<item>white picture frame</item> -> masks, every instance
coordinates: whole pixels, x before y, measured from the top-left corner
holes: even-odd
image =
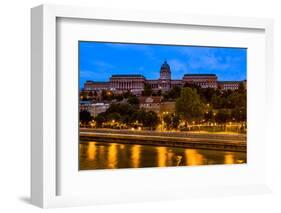
[[[264,40],[265,44],[264,53],[264,66],[262,73],[266,78],[260,80],[264,81],[265,87],[262,89],[268,110],[272,107],[272,97],[270,91],[273,87],[272,83],[273,75],[273,21],[269,19],[206,16],[198,15],[156,13],[143,11],[129,11],[95,8],[90,8],[66,6],[43,5],[31,9],[31,24],[32,28],[31,33],[32,78],[31,129],[31,199],[32,203],[43,208],[52,207],[87,205],[103,203],[126,202],[130,201],[135,202],[145,200],[157,200],[174,199],[203,196],[262,193],[270,191],[270,174],[268,162],[257,171],[259,173],[266,173],[252,184],[248,181],[236,183],[232,185],[226,184],[219,184],[201,187],[195,186],[181,189],[171,184],[165,190],[151,189],[155,191],[139,194],[133,194],[133,190],[129,191],[124,191],[127,195],[120,196],[119,192],[110,194],[108,191],[101,195],[95,195],[95,196],[79,194],[80,195],[69,194],[65,195],[58,192],[60,181],[59,174],[61,169],[58,165],[59,153],[57,143],[58,136],[57,127],[57,121],[58,117],[57,110],[58,104],[57,95],[59,84],[57,77],[57,20],[60,18],[71,19],[111,21],[143,23],[150,23],[162,25],[213,27],[223,28],[228,30],[235,29],[247,29],[260,30],[264,32]],[[260,133],[264,141],[262,145],[270,146],[270,142],[269,138],[270,130],[266,125],[265,133]],[[273,119],[269,111],[260,122],[267,124]],[[113,173],[117,176],[121,176],[128,172],[124,170]],[[159,170],[156,172],[165,175],[168,170]],[[135,175],[139,172],[134,170],[129,172],[131,175]],[[156,171],[149,168],[148,172],[153,175]],[[188,171],[196,174],[196,167]],[[264,158],[268,157],[268,153],[264,152]],[[179,174],[184,174],[185,170],[181,170]],[[232,167],[228,170],[232,173]],[[216,168],[208,168],[209,171]]]

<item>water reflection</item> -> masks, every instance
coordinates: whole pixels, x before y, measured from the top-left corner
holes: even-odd
[[[192,166],[199,165],[222,164],[229,164],[246,163],[246,153],[220,151],[214,150],[192,149],[179,148],[155,146],[136,145],[100,142],[80,142],[80,169],[104,169],[127,168],[157,167],[178,166]]]
[[[87,150],[87,159],[90,160],[90,161],[95,159],[96,151],[96,143],[94,142],[91,143],[90,142]]]
[[[158,165],[156,166],[160,167],[164,167],[166,166],[167,152],[167,148],[165,147],[156,147],[158,158],[157,156]]]
[[[228,153],[224,156],[225,160],[224,158],[224,164],[234,164],[235,162],[234,157],[232,153]]]
[[[108,149],[108,168],[116,168],[117,166],[117,152],[118,152],[117,148],[117,144],[111,144]]]
[[[186,149],[185,152],[186,165],[191,165],[189,166],[198,165],[203,165],[204,163],[204,159],[202,155],[203,154],[198,153],[198,150],[194,149]]]
[[[134,145],[131,150],[132,154],[131,152],[131,159],[130,159],[132,163],[132,167],[134,168],[138,168],[140,164],[141,150],[141,145]]]

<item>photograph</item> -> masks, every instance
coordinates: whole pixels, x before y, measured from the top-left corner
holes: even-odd
[[[79,87],[77,92],[79,101],[78,123],[79,139],[79,163],[79,170],[120,169],[159,167],[198,166],[236,164],[247,164],[247,48],[239,47],[229,47],[159,44],[125,43],[102,41],[79,41],[77,50],[79,61],[78,65],[79,81]]]

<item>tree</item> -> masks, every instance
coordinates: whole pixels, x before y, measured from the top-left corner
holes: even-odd
[[[204,112],[204,106],[202,102],[200,100],[200,96],[197,94],[196,89],[188,88],[190,87],[184,87],[186,88],[182,88],[180,97],[176,100],[176,113],[181,116],[186,120],[189,122],[201,120],[203,118]]]
[[[128,90],[124,93],[123,94],[124,99],[125,98],[130,98],[128,97],[132,96],[132,94],[130,90]]]
[[[113,112],[115,113],[111,113],[106,116],[106,120],[110,121],[114,120],[115,121],[120,121],[121,119],[121,115],[119,113]]]
[[[213,96],[216,92],[214,88],[202,88],[200,91],[200,95],[202,99],[203,99],[207,102],[209,102],[207,103],[211,102]]]
[[[220,109],[216,115],[215,118],[216,122],[221,123],[226,123],[226,122],[231,120],[231,117],[230,110],[226,109]]]
[[[225,108],[229,108],[233,109],[231,108],[241,107],[245,107],[246,105],[246,93],[240,93],[237,91],[230,93],[225,99],[225,103],[224,106]]]
[[[102,124],[107,121],[106,114],[105,112],[98,114],[94,119],[96,123],[96,126],[100,128],[101,126],[102,128]]]
[[[237,107],[233,109],[232,108],[231,115],[232,119],[236,121],[246,121],[247,113],[246,107]]]
[[[85,125],[89,125],[88,124],[92,119],[90,112],[87,111],[87,110],[84,110],[80,111],[80,122]]]
[[[108,100],[108,101],[112,100],[113,96],[113,95],[112,91],[108,90],[102,90],[102,91],[101,95],[103,100]]]
[[[188,87],[194,89],[196,89],[198,92],[201,88],[201,87],[195,84],[190,83],[186,82],[184,85],[184,87]]]
[[[206,122],[213,122],[214,120],[214,113],[211,109],[210,111],[208,111],[204,114],[204,118]]]
[[[163,115],[164,127],[168,130],[171,128],[172,124],[172,118],[171,114],[165,114]]]
[[[119,94],[115,94],[117,95],[114,95],[114,99],[118,102],[122,101],[124,99],[123,95]]]
[[[181,92],[181,88],[177,86],[173,87],[169,92],[169,96],[171,99],[175,99],[179,97],[180,97]]]
[[[94,94],[93,93],[91,90],[88,94],[89,99],[93,99]]]
[[[211,99],[211,106],[212,104],[213,108],[218,109],[222,108],[224,104],[224,99],[220,96],[217,94],[213,94],[212,98]]]
[[[136,97],[138,96],[133,95],[129,96],[129,97],[127,102],[132,105],[139,105],[139,99]]]
[[[161,96],[162,94],[162,90],[158,90],[157,92],[157,96]]]
[[[180,116],[176,114],[173,114],[172,119],[172,127],[173,129],[177,129],[180,123]]]
[[[164,101],[165,100],[174,100],[179,97],[180,97],[181,89],[180,87],[176,86],[174,87],[168,91],[163,94]]]
[[[245,90],[245,86],[243,82],[241,82],[239,83],[238,92],[241,93],[245,93],[246,89]]]
[[[96,89],[94,92],[94,97],[97,97],[98,95]]]
[[[150,84],[144,84],[144,89],[142,93],[143,96],[151,96],[152,94],[152,89]]]
[[[164,117],[163,118],[164,124],[166,129],[170,130],[171,129],[177,129],[180,123],[180,117],[178,115],[174,114],[166,114],[162,116]]]
[[[157,115],[154,111],[148,111],[150,112],[146,112],[145,115],[145,120],[143,120],[143,125],[144,127],[148,127],[152,130],[156,128],[157,124],[159,123],[159,119]]]
[[[141,109],[132,114],[131,118],[132,118],[131,122],[134,123],[132,122],[138,121],[138,123],[141,123],[143,127],[147,127],[151,129],[151,130],[156,128],[156,127],[159,122],[159,118],[155,112],[151,111],[146,112],[144,109]]]

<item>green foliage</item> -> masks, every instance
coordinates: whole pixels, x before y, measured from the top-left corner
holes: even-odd
[[[142,93],[143,96],[151,96],[152,94],[152,89],[150,84],[144,84],[144,89]]]
[[[201,100],[206,102],[209,103],[210,103],[214,94],[216,94],[216,90],[213,88],[200,88],[202,89],[198,90]]]
[[[213,94],[213,95],[210,102],[211,102],[211,103],[213,107],[213,108],[217,109],[222,108],[223,104],[224,103],[222,98],[218,95],[217,94]]]
[[[189,122],[201,120],[203,118],[204,112],[204,106],[202,102],[200,100],[200,96],[197,94],[196,89],[188,88],[190,87],[186,87],[181,90],[181,94],[179,98],[176,101],[176,113],[180,115],[186,120]]]
[[[96,123],[96,125],[98,128],[102,127],[102,124],[107,121],[106,114],[105,112],[98,114],[94,119]]]
[[[246,91],[246,89],[243,82],[241,82],[240,81],[239,86],[237,91],[240,93],[245,93]]]
[[[139,98],[138,100],[137,96],[133,95],[128,97],[128,101],[127,102],[132,105],[139,105]]]
[[[127,90],[123,95],[124,98],[128,98],[133,95],[132,94],[130,91],[130,90]]]
[[[215,118],[214,113],[211,109],[210,111],[208,111],[204,114],[204,118],[206,122],[213,122]]]
[[[139,121],[137,122],[140,123],[141,123],[143,127],[147,127],[151,129],[155,129],[156,127],[159,122],[159,118],[155,112],[151,111],[146,112],[144,109],[141,109],[139,110],[133,114],[132,118],[133,118],[131,122]]]
[[[221,92],[220,93],[216,92],[217,93],[213,94],[210,102],[214,109],[220,109],[225,108],[232,109],[238,107],[246,107],[246,92],[240,93],[238,91],[234,91],[228,90],[227,91]]]
[[[168,91],[163,94],[164,101],[165,100],[174,100],[179,97],[180,97],[181,89],[181,88],[177,86],[175,87],[174,87]]]
[[[142,121],[144,127],[149,127],[151,130],[156,128],[157,124],[159,123],[159,119],[157,115],[154,111],[147,111],[149,112],[145,112],[145,119],[142,120]]]
[[[114,97],[114,99],[118,102],[122,101],[124,98],[122,94],[115,94]]]
[[[184,87],[193,88],[191,89],[196,89],[198,92],[201,88],[201,87],[195,84],[190,83],[186,83],[185,82]]]
[[[101,113],[93,119],[96,121],[97,127],[102,127],[102,124],[106,122],[113,121],[113,120],[119,122],[123,123],[129,126],[134,126],[136,121],[142,125],[144,127],[150,128],[151,129],[155,129],[158,123],[159,123],[159,119],[156,113],[152,111],[147,112],[144,110],[137,107],[133,105],[121,103],[116,103],[118,104],[113,104],[108,108],[106,112]]]
[[[158,90],[157,92],[157,96],[161,96],[162,94],[162,90]]]
[[[112,92],[113,91],[106,90],[102,90],[101,96],[103,100],[111,101],[112,100],[114,96]]]
[[[231,115],[230,110],[226,109],[220,109],[217,114],[216,113],[215,120],[219,123],[227,123],[225,122],[231,121]]]
[[[80,112],[80,122],[83,124],[87,125],[92,119],[90,112],[86,111],[88,110],[83,110],[81,111]]]
[[[247,114],[246,107],[238,107],[234,108],[231,112],[231,116],[234,121],[246,121]]]
[[[166,114],[163,116],[164,126],[167,130],[173,129],[177,129],[180,123],[180,119],[179,115],[175,114]]]

